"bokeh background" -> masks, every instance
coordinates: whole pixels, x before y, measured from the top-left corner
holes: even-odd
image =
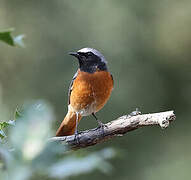
[[[114,140],[86,149],[86,151],[95,151],[107,147],[112,147],[118,150],[118,155],[110,162],[114,168],[108,175],[97,171],[89,174],[69,178],[73,180],[93,179],[103,179],[107,178],[123,180],[127,179],[140,180],[166,179],[168,180],[191,179],[190,169],[191,165],[191,123],[190,119],[191,95],[191,1],[187,0],[163,0],[157,1],[117,0],[98,0],[94,1],[84,0],[79,1],[55,0],[50,1],[44,0],[0,0],[0,28],[14,27],[16,30],[13,35],[26,34],[25,48],[15,48],[0,42],[0,120],[11,119],[16,106],[21,106],[24,102],[36,99],[46,99],[52,106],[55,114],[54,131],[57,128],[67,111],[67,93],[69,84],[78,66],[77,61],[66,53],[85,47],[92,47],[101,51],[107,59],[109,68],[114,78],[115,86],[111,98],[107,104],[97,115],[104,123],[132,111],[137,107],[144,113],[164,111],[174,109],[178,120],[167,129],[162,131],[159,127],[145,128],[134,131]],[[96,127],[96,121],[91,117],[85,117],[80,124],[80,130]]]

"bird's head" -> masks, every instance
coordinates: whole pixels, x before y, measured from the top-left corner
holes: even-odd
[[[97,70],[106,71],[107,71],[107,62],[104,57],[100,52],[95,49],[91,48],[84,48],[82,49],[81,49],[76,52],[70,52],[69,54],[77,58],[79,62],[79,66],[81,71],[90,72],[88,73],[93,73],[97,71]]]

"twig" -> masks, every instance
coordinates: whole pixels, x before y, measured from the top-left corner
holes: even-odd
[[[63,142],[67,143],[72,149],[86,148],[85,147],[94,145],[112,138],[116,136],[121,136],[126,133],[141,127],[146,126],[158,125],[163,129],[168,127],[170,122],[175,120],[176,117],[173,111],[165,111],[167,112],[154,113],[150,114],[146,114],[133,116],[125,115],[117,119],[107,123],[106,126],[108,126],[103,128],[105,129],[97,128],[88,130],[80,132],[77,137],[76,139],[74,135],[68,136],[58,137],[54,137],[49,140],[51,141]]]

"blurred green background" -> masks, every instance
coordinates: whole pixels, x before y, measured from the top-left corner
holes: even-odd
[[[67,112],[67,93],[69,84],[78,66],[77,61],[66,53],[86,47],[92,47],[101,51],[107,59],[109,68],[114,77],[115,86],[111,98],[107,104],[97,115],[104,123],[132,111],[137,107],[144,113],[164,111],[174,109],[178,119],[166,130],[162,130],[158,127],[139,129],[120,138],[86,149],[86,151],[93,151],[107,147],[114,147],[119,151],[118,156],[110,162],[114,168],[110,174],[103,174],[97,171],[89,174],[71,178],[80,180],[87,179],[103,179],[107,178],[123,180],[127,179],[142,180],[165,179],[169,180],[190,179],[191,175],[190,169],[191,165],[191,145],[190,141],[191,131],[190,113],[191,101],[191,13],[191,1],[187,0],[180,1],[176,0],[146,1],[128,0],[124,1],[120,0],[98,0],[94,1],[84,0],[79,1],[55,0],[50,1],[44,0],[0,0],[0,28],[15,27],[14,35],[26,34],[25,40],[26,48],[15,48],[0,42],[0,120],[10,119],[16,106],[33,99],[46,99],[52,106],[56,115],[54,132]],[[84,117],[80,124],[81,130],[98,126],[92,117]]]

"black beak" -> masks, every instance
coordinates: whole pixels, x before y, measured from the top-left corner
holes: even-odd
[[[77,58],[79,57],[79,54],[76,52],[69,52],[69,55],[71,55]]]

